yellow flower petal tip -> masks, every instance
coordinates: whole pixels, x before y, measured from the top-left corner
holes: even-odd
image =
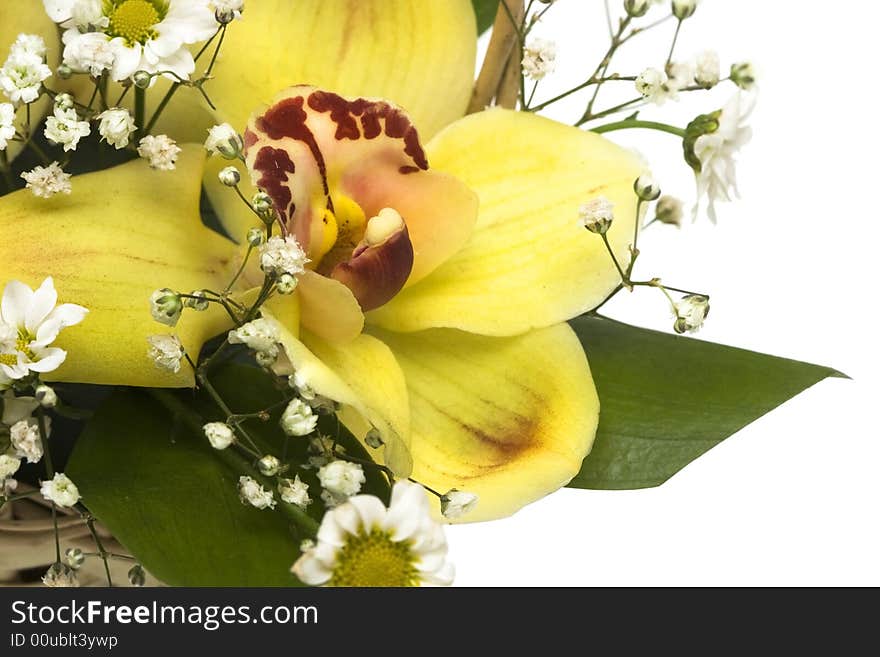
[[[244,19],[230,26],[224,46],[226,54],[218,63],[208,92],[222,113],[220,117],[242,131],[255,106],[269,102],[276,92],[293,84],[307,83],[346,95],[388,98],[406,108],[426,138],[464,114],[472,88],[476,53],[476,34],[474,14],[470,0],[297,0],[295,7],[287,0],[262,0],[249,4]]]
[[[464,523],[502,518],[562,487],[576,475],[592,445],[598,423],[599,402],[587,360],[580,343],[569,326],[562,324],[510,338],[492,338],[442,328],[404,335],[379,330],[376,335],[391,348],[405,376],[410,403],[412,442],[413,478],[442,493],[454,488],[479,495],[479,504],[459,521]]]
[[[615,220],[608,237],[619,260],[627,264],[634,227],[637,200],[631,186],[643,169],[637,156],[602,137],[528,113],[496,109],[472,115],[448,127],[425,147],[433,170],[452,174],[479,195],[479,219],[470,239],[461,250],[419,283],[407,288],[387,304],[368,314],[367,321],[396,331],[414,331],[435,327],[456,328],[486,335],[510,336],[563,321],[596,307],[619,282],[618,274],[600,238],[584,229],[578,220],[578,207],[595,197],[605,196],[614,204]],[[517,308],[529,309],[527,313],[512,310],[513,299]]]
[[[149,336],[176,332],[190,355],[195,359],[204,341],[228,327],[227,317],[213,305],[205,312],[186,311],[176,329],[155,322],[150,315],[149,297],[155,289],[166,287],[185,293],[202,289],[222,289],[229,277],[229,266],[235,256],[235,245],[202,225],[199,212],[199,200],[205,152],[198,145],[184,146],[174,172],[152,170],[142,159],[96,173],[73,177],[73,194],[38,200],[26,189],[0,198],[0,232],[8,238],[0,242],[0,281],[19,279],[33,286],[51,273],[62,301],[82,305],[90,311],[84,323],[63,333],[57,345],[68,351],[67,361],[47,378],[72,382],[167,387],[193,386],[193,374],[185,362],[176,375],[156,368],[147,355]]]

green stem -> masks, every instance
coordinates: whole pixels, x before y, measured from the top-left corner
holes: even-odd
[[[15,188],[15,183],[11,171],[6,151],[0,151],[0,172],[2,175],[9,192],[13,191]]]
[[[601,234],[601,237],[616,268],[620,276],[623,283],[627,288],[631,288],[631,285],[626,274],[620,264],[611,247],[606,234]]]
[[[591,129],[592,132],[600,134],[625,129],[639,128],[644,129],[651,129],[660,131],[675,135],[684,139],[685,133],[685,129],[663,123],[636,119],[626,119],[621,121],[599,126]]]
[[[108,584],[108,587],[113,587],[112,579],[109,564],[109,558],[110,553],[106,551],[94,526],[95,520],[94,516],[88,515],[86,518],[86,524],[98,550],[98,554],[102,559]]]
[[[39,405],[36,410],[37,422],[42,448],[47,477],[50,480],[54,478],[55,474],[49,447],[48,433],[46,428],[45,419],[45,410]],[[56,562],[60,562],[61,558],[59,532],[57,520],[57,509],[55,503],[52,501],[52,515],[56,553]]]
[[[146,116],[146,89],[135,87],[135,124],[138,131],[136,136],[135,143],[139,143],[140,139],[149,134],[153,126],[152,122],[149,126],[144,127],[144,123]]]
[[[683,21],[679,19],[676,28],[671,46],[668,55],[665,66],[667,70],[671,64],[674,52]]]

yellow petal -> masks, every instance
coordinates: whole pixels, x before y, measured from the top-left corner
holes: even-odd
[[[338,281],[322,276],[311,271],[306,271],[299,277],[298,292],[302,326],[326,340],[339,343],[353,340],[361,333],[364,323],[364,317],[359,305],[352,292],[344,285]]]
[[[475,16],[469,0],[297,0],[294,6],[289,0],[264,0],[249,3],[242,20],[230,25],[213,80],[206,87],[222,118],[242,131],[250,115],[261,103],[266,105],[277,92],[291,85],[305,83],[346,95],[388,98],[406,108],[425,139],[446,125],[464,114],[472,87],[476,48]]]
[[[578,206],[602,194],[615,204],[615,220],[608,237],[620,261],[626,264],[635,222],[636,198],[631,186],[642,169],[636,156],[600,136],[527,113],[495,110],[472,115],[452,125],[428,145],[428,155],[434,169],[455,175],[479,195],[479,219],[473,235],[463,249],[418,284],[404,290],[388,304],[368,314],[368,322],[398,331],[412,331],[435,327],[450,327],[487,335],[515,335],[533,328],[556,324],[597,306],[620,281],[601,239],[578,224]]]
[[[0,64],[6,59],[9,49],[19,34],[33,34],[41,36],[47,45],[47,65],[54,71],[59,64],[62,48],[55,23],[49,19],[42,2],[21,3],[13,9],[7,6],[0,16]],[[39,121],[51,108],[51,99],[46,94],[30,107],[33,130]],[[8,142],[6,154],[10,161],[14,160],[23,148],[22,142]],[[26,111],[25,105],[21,105],[16,112],[16,126],[21,126],[25,123]],[[52,78],[46,83],[56,89],[57,78]],[[0,102],[7,102],[6,98],[0,94]],[[3,15],[8,11],[10,15]]]
[[[66,363],[51,376],[56,380],[106,384],[176,387],[192,386],[192,372],[185,362],[177,376],[158,370],[146,355],[149,335],[177,332],[190,355],[196,358],[204,341],[227,327],[225,313],[213,306],[206,312],[185,311],[175,330],[154,322],[149,313],[149,297],[154,289],[167,287],[184,292],[206,288],[221,290],[229,278],[228,266],[234,255],[234,245],[202,225],[199,213],[200,186],[204,156],[199,146],[184,147],[174,172],[152,171],[143,160],[73,179],[73,194],[40,200],[25,189],[0,199],[0,272],[0,281],[19,279],[33,286],[52,274],[62,301],[83,305],[91,311],[82,325],[62,331],[57,345],[69,351]]]
[[[412,468],[409,446],[409,430],[410,420],[406,386],[402,372],[389,348],[375,338],[365,334],[342,346],[337,346],[303,330],[302,341],[296,339],[288,326],[282,324],[280,328],[281,339],[289,364],[281,363],[275,369],[281,375],[298,372],[316,393],[334,400],[358,414],[357,421],[346,424],[361,441],[371,425],[379,429],[385,443],[384,462],[400,477],[408,476]],[[272,319],[271,312],[263,312]]]
[[[585,355],[572,329],[563,324],[511,338],[491,338],[442,328],[410,334],[376,333],[392,350],[405,375],[410,401],[413,462],[413,478],[441,492],[454,488],[479,494],[479,504],[461,521],[470,522],[503,517],[565,485],[577,473],[594,440],[598,419],[599,403]]]

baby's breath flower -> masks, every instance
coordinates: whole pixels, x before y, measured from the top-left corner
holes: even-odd
[[[580,221],[585,228],[591,232],[598,234],[606,234],[614,219],[613,210],[613,205],[605,196],[600,196],[581,206],[579,213],[579,217]]]
[[[655,68],[647,68],[638,75],[635,81],[635,85],[637,92],[647,99],[662,103],[665,98],[664,92],[665,86],[668,81],[667,75],[662,71]]]
[[[234,441],[234,433],[231,427],[225,423],[221,422],[212,422],[204,425],[202,430],[214,449],[221,450],[228,448]]]
[[[310,386],[306,377],[301,371],[297,370],[289,378],[289,383],[290,387],[295,389],[303,400],[310,401],[315,399],[316,394]]]
[[[14,450],[16,457],[26,459],[28,463],[37,463],[43,457],[43,448],[38,426],[36,420],[30,418],[18,421],[10,427],[10,433],[11,445]]]
[[[239,495],[243,504],[248,504],[258,509],[274,508],[277,503],[272,492],[264,488],[255,480],[248,476],[240,476],[238,485]]]
[[[34,55],[41,58],[45,57],[47,50],[46,44],[43,38],[39,35],[22,33],[17,36],[9,51],[14,54],[17,53]]]
[[[720,79],[720,61],[717,52],[711,50],[707,50],[702,52],[696,57],[694,71],[694,78],[697,84],[704,88],[708,89],[717,85]]]
[[[73,109],[75,106],[74,98],[68,93],[59,93],[54,100],[54,109],[63,111]]]
[[[279,294],[284,295],[292,294],[296,289],[298,282],[294,276],[288,273],[283,273],[278,278],[276,282],[276,289]]]
[[[215,12],[215,19],[221,24],[228,24],[234,20],[241,19],[244,8],[244,0],[210,0],[209,7]]]
[[[65,152],[76,149],[81,138],[86,137],[90,134],[90,125],[88,121],[81,121],[75,109],[61,109],[56,107],[54,114],[47,119],[44,131],[46,138],[55,144],[62,145]]]
[[[316,428],[318,419],[309,405],[298,398],[294,398],[287,406],[281,417],[280,424],[282,429],[287,436],[303,436],[308,435],[314,432]]]
[[[50,198],[58,193],[70,194],[72,190],[71,175],[64,172],[58,162],[54,162],[46,167],[38,166],[30,171],[22,173],[21,177],[26,183],[26,188],[31,190],[34,195],[40,198]]]
[[[16,131],[14,126],[15,116],[15,109],[13,105],[9,103],[0,103],[0,151],[4,151],[8,147],[8,142],[14,138]]]
[[[112,68],[115,62],[115,54],[104,34],[97,32],[90,32],[76,36],[78,38],[69,41],[64,49],[63,58],[63,63],[69,70],[87,74],[96,78]]]
[[[262,456],[257,462],[257,467],[261,474],[267,477],[272,477],[278,474],[282,467],[279,459],[272,454]]]
[[[280,336],[277,325],[271,320],[264,318],[259,318],[230,331],[228,335],[228,341],[232,344],[243,344],[255,352],[277,357]]]
[[[41,482],[40,492],[45,499],[61,507],[70,507],[75,505],[80,499],[80,495],[77,487],[64,473],[56,473],[52,480],[45,481]]]
[[[238,169],[234,166],[229,166],[222,169],[218,174],[218,179],[224,186],[235,187],[241,180],[241,175]]]
[[[219,154],[226,159],[233,160],[239,158],[242,152],[243,146],[243,142],[241,137],[233,127],[227,123],[224,123],[210,128],[208,136],[204,145],[210,155]]]
[[[172,327],[176,325],[181,315],[183,308],[183,303],[180,295],[176,292],[168,288],[162,288],[153,292],[150,298],[150,311],[154,320],[158,322]]]
[[[179,338],[175,335],[155,335],[147,337],[147,340],[150,346],[147,353],[149,358],[153,361],[156,367],[176,374],[180,369],[182,360],[185,354],[185,350]]]
[[[660,187],[650,174],[644,174],[635,180],[633,188],[636,194],[642,201],[650,202],[658,199],[661,193]]]
[[[538,38],[529,43],[523,50],[522,66],[524,75],[532,80],[539,81],[555,70],[555,65],[557,53],[557,46],[554,42],[544,39]]]
[[[138,152],[139,156],[149,161],[150,166],[155,169],[169,171],[175,169],[177,159],[182,149],[177,145],[175,141],[166,135],[147,135],[139,141]]]
[[[7,454],[0,454],[0,482],[2,482],[16,473],[20,467],[21,459],[15,456]],[[4,494],[0,489],[0,497]]]
[[[58,562],[52,565],[47,571],[42,578],[43,584],[48,587],[79,587],[80,584],[75,571],[66,564]]]
[[[13,104],[32,104],[41,94],[43,81],[51,76],[51,70],[45,63],[42,56],[27,51],[14,49],[0,69],[0,88]]]
[[[305,264],[309,261],[300,245],[293,236],[282,237],[274,236],[259,247],[260,263],[261,268],[266,274],[277,276],[286,273],[296,277],[304,272]]]
[[[674,328],[677,333],[694,332],[698,331],[702,326],[709,313],[710,307],[708,298],[702,295],[691,294],[684,297],[676,304],[675,309],[677,317]]]
[[[449,519],[456,519],[470,512],[477,504],[479,499],[476,494],[465,491],[461,491],[453,488],[440,498],[441,508],[441,512],[443,516]]]
[[[362,465],[343,460],[334,460],[321,467],[317,474],[322,487],[329,493],[337,498],[346,498],[358,493],[366,480]]]
[[[99,133],[106,142],[118,149],[125,148],[129,143],[131,135],[136,131],[137,127],[133,118],[128,110],[120,108],[113,108],[103,112],[96,117],[99,121]]]
[[[246,237],[248,244],[253,247],[258,247],[263,243],[264,239],[264,233],[262,229],[254,227],[248,230]]]
[[[290,504],[294,504],[304,509],[309,505],[312,501],[308,493],[309,486],[300,479],[299,475],[296,475],[294,479],[280,479],[278,487],[279,495],[283,501]]]
[[[65,552],[64,562],[72,569],[77,570],[82,566],[85,561],[85,555],[80,548],[68,548]]]

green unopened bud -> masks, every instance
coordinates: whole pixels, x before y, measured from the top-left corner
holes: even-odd
[[[694,14],[699,0],[672,0],[672,12],[675,17],[681,21],[690,17]]]
[[[56,96],[54,103],[56,109],[63,111],[68,110],[74,108],[75,104],[73,97],[67,93],[61,93]]]
[[[275,220],[275,214],[271,198],[269,195],[264,192],[259,192],[252,198],[252,206],[256,212],[267,225],[271,225]]]
[[[254,227],[249,230],[246,238],[249,245],[253,247],[258,247],[263,243],[264,239],[264,233],[262,229]]]
[[[140,564],[135,564],[128,572],[128,579],[130,584],[135,587],[143,587],[146,582],[146,574],[143,568]]]
[[[685,160],[698,175],[702,170],[702,164],[695,151],[696,142],[701,136],[714,133],[718,130],[722,109],[712,113],[701,115],[695,118],[686,128],[683,143],[684,156]]]
[[[659,184],[648,174],[644,174],[636,179],[634,183],[633,188],[637,196],[643,201],[650,202],[659,198],[661,191]]]
[[[293,293],[297,286],[297,279],[292,275],[288,273],[284,273],[279,276],[276,282],[276,290],[280,293],[278,294],[287,295]]]
[[[145,89],[149,87],[152,81],[152,75],[146,71],[140,69],[131,76],[132,83],[138,88]]]
[[[730,78],[739,88],[746,90],[751,89],[755,84],[757,75],[753,65],[749,62],[741,62],[732,64],[730,71]]]
[[[183,303],[179,294],[171,289],[165,288],[156,291],[151,295],[150,302],[151,314],[155,321],[172,327],[176,325],[179,319],[183,309]]]
[[[68,548],[65,553],[65,562],[70,568],[79,569],[85,561],[85,556],[82,550],[78,548]]]
[[[644,16],[647,12],[651,5],[651,0],[624,0],[624,9],[629,16],[636,18]]]
[[[206,292],[203,290],[195,290],[190,293],[190,296],[185,299],[185,306],[197,311],[204,311],[208,309],[209,303]]]

